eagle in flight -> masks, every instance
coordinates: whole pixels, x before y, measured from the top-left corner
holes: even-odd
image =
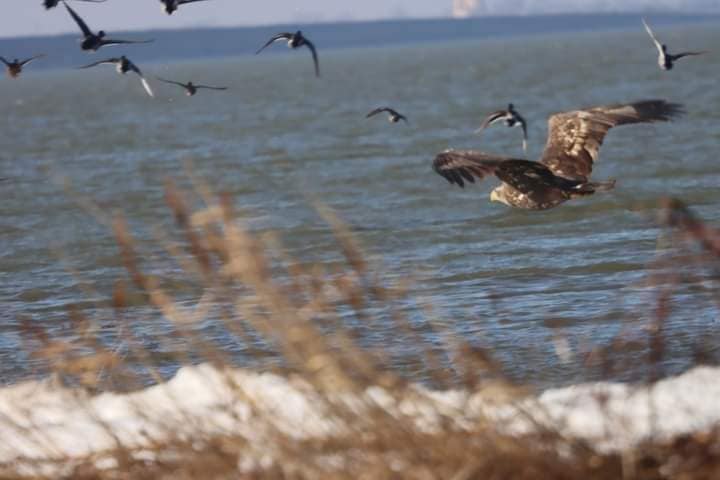
[[[471,150],[448,150],[437,155],[433,163],[433,169],[453,184],[464,187],[466,181],[471,183],[493,174],[503,183],[491,192],[490,199],[513,207],[532,210],[542,210],[555,207],[568,200],[612,189],[615,181],[591,182],[590,177],[594,161],[598,160],[599,149],[608,131],[615,126],[640,123],[666,122],[683,113],[682,105],[660,100],[646,100],[633,103],[608,105],[554,114],[549,119],[549,132],[545,149],[539,162],[490,154]]]

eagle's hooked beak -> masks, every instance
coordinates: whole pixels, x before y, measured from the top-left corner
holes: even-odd
[[[493,202],[501,202],[500,197],[494,188],[491,192],[490,197],[490,201]]]

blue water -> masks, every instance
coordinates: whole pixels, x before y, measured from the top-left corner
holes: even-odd
[[[0,41],[0,49],[52,55],[47,62],[32,64],[18,81],[3,80],[0,95],[0,176],[9,178],[0,185],[0,300],[0,378],[7,382],[43,371],[43,359],[31,355],[21,333],[23,323],[42,325],[57,339],[78,341],[78,325],[70,321],[69,307],[78,309],[109,348],[124,352],[123,328],[130,328],[156,353],[188,350],[169,322],[140,298],[119,319],[107,303],[114,284],[126,275],[107,218],[124,211],[153,273],[175,292],[183,308],[194,308],[199,291],[157,242],[157,228],[174,229],[163,199],[163,181],[170,176],[189,187],[183,168],[192,159],[192,172],[217,190],[231,193],[248,226],[256,233],[278,235],[291,257],[332,270],[342,257],[331,230],[311,204],[316,199],[331,207],[348,224],[387,284],[409,280],[409,298],[398,306],[420,333],[420,340],[397,333],[383,305],[370,305],[379,320],[369,325],[345,311],[345,321],[361,333],[361,342],[386,349],[392,361],[417,378],[424,374],[405,357],[441,344],[449,331],[477,346],[491,348],[511,375],[544,384],[568,383],[601,374],[587,367],[585,353],[623,333],[644,340],[657,297],[645,284],[663,238],[652,211],[661,195],[679,196],[711,223],[720,224],[718,144],[718,58],[714,55],[684,60],[675,72],[660,72],[655,63],[656,53],[636,16],[568,16],[533,18],[334,25],[305,28],[319,46],[323,77],[315,80],[309,54],[274,46],[284,54],[247,56],[274,28],[152,33],[158,40],[153,46],[112,50],[133,56],[153,84],[158,98],[149,100],[136,78],[118,76],[109,66],[83,72],[62,68],[99,58],[75,53],[75,38]],[[618,178],[614,192],[577,201],[546,212],[521,212],[487,201],[494,179],[460,191],[431,171],[433,155],[450,146],[521,156],[519,131],[495,127],[479,137],[472,133],[486,113],[513,101],[530,122],[530,159],[539,157],[545,141],[547,116],[556,111],[645,98],[665,98],[687,104],[688,116],[672,124],[616,128],[609,134],[594,173],[596,179]],[[668,325],[667,371],[685,369],[698,346],[717,353],[717,313],[713,289],[678,287]],[[677,48],[718,50],[718,22],[692,23],[699,18],[657,17],[657,33]],[[230,335],[219,320],[224,304],[219,299],[194,326],[243,365],[277,361]],[[178,88],[153,81],[154,75],[230,87],[227,92],[205,92],[187,99]],[[391,125],[382,118],[364,119],[369,110],[387,103],[408,115],[410,125]],[[612,377],[643,377],[642,348]],[[565,363],[559,358],[552,338],[564,337],[577,354]],[[98,220],[86,206],[91,199],[102,213]],[[161,367],[169,373],[175,366],[168,360]]]

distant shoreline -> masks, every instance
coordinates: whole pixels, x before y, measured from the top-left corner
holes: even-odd
[[[489,16],[458,19],[451,18],[431,19],[407,19],[335,22],[308,24],[286,24],[238,27],[201,27],[186,29],[166,29],[111,32],[118,35],[133,38],[154,38],[157,42],[142,49],[130,47],[123,50],[136,61],[168,61],[221,58],[253,54],[259,43],[277,31],[303,29],[322,50],[364,47],[378,47],[408,44],[486,39],[535,35],[582,32],[625,31],[640,27],[641,12],[617,14],[567,14],[516,16]],[[5,56],[23,56],[42,52],[48,55],[47,59],[34,65],[34,69],[48,69],[75,66],[89,58],[76,47],[79,34],[68,33],[47,36],[0,38],[0,51],[7,52]],[[650,14],[657,28],[703,23],[708,24],[720,22],[720,14]]]
[[[490,21],[524,22],[541,19],[603,19],[637,17],[647,16],[660,19],[664,23],[676,24],[720,21],[720,13],[705,13],[701,12],[691,13],[656,12],[602,13],[571,13],[500,15],[490,14],[481,16],[459,17],[435,17],[431,18],[417,17],[363,20],[329,21],[261,24],[255,25],[225,26],[200,25],[187,28],[164,28],[125,30],[114,30],[113,33],[150,34],[156,33],[253,30],[278,30],[291,29],[300,26],[306,28],[318,28],[373,25],[393,25],[413,23],[418,24],[428,24],[449,22],[466,23],[480,23]],[[5,36],[0,33],[0,42],[12,40],[45,39],[76,36],[74,29],[66,32],[53,33],[45,35]]]

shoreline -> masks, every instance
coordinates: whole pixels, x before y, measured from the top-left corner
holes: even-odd
[[[379,408],[409,429],[425,434],[438,434],[447,429],[474,432],[492,422],[492,431],[518,438],[550,431],[571,442],[584,442],[601,455],[636,450],[644,442],[664,442],[686,435],[708,433],[720,423],[720,404],[711,400],[720,396],[720,368],[696,367],[681,375],[661,380],[650,386],[600,382],[547,390],[536,395],[526,395],[497,384],[481,384],[477,390],[431,390],[415,384],[395,390],[372,384],[359,391],[322,392],[303,378],[202,365],[184,367],[169,382],[126,394],[104,393],[92,396],[81,390],[61,387],[49,381],[27,382],[0,389],[0,430],[4,438],[15,438],[0,450],[0,464],[43,464],[62,458],[66,461],[100,458],[120,445],[140,457],[174,438],[206,438],[230,434],[239,436],[253,446],[254,453],[243,461],[262,464],[264,455],[272,457],[274,433],[292,441],[324,440],[341,435],[355,421],[362,421]]]

